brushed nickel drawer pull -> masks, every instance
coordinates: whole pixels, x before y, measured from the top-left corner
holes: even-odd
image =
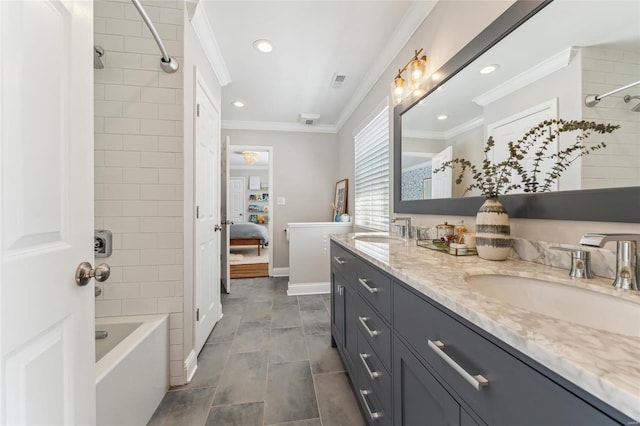
[[[431,341],[429,338],[428,342],[428,346],[441,358],[458,373],[469,383],[478,391],[483,387],[488,387],[489,381],[481,375],[471,375],[465,370],[442,350],[445,345],[440,341]]]
[[[366,390],[360,389],[359,392],[369,415],[372,420],[376,420],[384,415],[380,412],[372,412],[367,399],[367,395],[369,395],[373,392]]]
[[[360,322],[363,326],[367,332],[370,336],[370,337],[374,337],[381,333],[380,332],[376,330],[371,330],[366,323],[366,321],[370,318],[366,317],[358,316]]]
[[[360,284],[366,288],[371,294],[379,292],[379,289],[375,287],[371,287],[368,283],[368,280],[363,278],[359,278],[358,280]]]
[[[339,257],[338,256],[334,256],[334,260],[339,264],[341,265],[347,263]]]
[[[359,353],[359,356],[367,372],[372,380],[374,380],[382,375],[382,373],[376,371],[372,371],[369,366],[367,362],[367,360],[371,355],[364,353]]]

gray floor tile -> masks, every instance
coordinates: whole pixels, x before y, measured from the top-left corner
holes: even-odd
[[[241,316],[243,314],[246,301],[243,299],[224,298],[222,301],[222,310],[224,315],[230,314],[233,315],[237,315]]]
[[[277,308],[274,308],[272,312],[272,323],[271,325],[273,329],[278,328],[285,328],[298,327],[302,326],[299,308],[296,301],[296,304]]]
[[[300,311],[302,321],[305,334],[323,334],[330,333],[330,315],[325,309],[321,310]]]
[[[277,364],[270,364],[267,385],[267,393],[265,403],[265,424],[269,424],[314,418],[318,417],[318,410],[312,377],[308,361],[300,361]]]
[[[333,373],[329,374],[314,375],[314,378],[321,418],[323,426],[356,426],[365,424],[346,373]]]
[[[230,350],[231,342],[218,342],[220,343],[205,344],[198,357],[197,363],[198,367],[194,376],[191,382],[183,387],[187,389],[202,387],[212,387],[217,386],[224,369]]]
[[[273,297],[273,309],[277,309],[285,307],[294,306],[298,309],[298,300],[296,296],[289,296],[285,293],[275,293]]]
[[[243,315],[241,321],[242,323],[251,322],[271,321],[272,303],[272,297],[270,297],[268,301],[262,302],[252,302],[246,303]]]
[[[235,314],[224,314],[222,318],[215,326],[213,330],[207,339],[206,343],[210,343],[228,341],[233,341],[241,319],[241,315]]]
[[[274,424],[269,426],[322,426],[322,424],[320,418],[316,418],[314,419],[309,419],[291,422],[281,423]]]
[[[231,352],[234,353],[244,352],[265,351],[268,349],[271,321],[264,321],[262,322],[253,322],[241,323],[239,327],[232,345]]]
[[[264,402],[262,402],[213,407],[207,419],[206,426],[262,426],[263,422]]]
[[[270,337],[270,344],[269,346],[270,356],[269,363],[278,363],[292,361],[309,360],[304,334],[301,328],[296,328],[292,328],[272,329]]]
[[[313,374],[344,371],[345,369],[343,365],[338,352],[336,348],[331,348],[331,338],[330,334],[315,334],[306,336],[306,341]]]
[[[267,372],[268,352],[251,352],[235,354],[229,358],[215,395],[213,402],[213,406],[264,401],[264,396]]]
[[[167,392],[148,424],[148,426],[172,426],[180,424],[189,425],[200,425],[204,423],[208,415],[215,388],[200,388]]]
[[[298,301],[301,311],[312,310],[322,310],[327,309],[323,301],[322,295],[306,295],[304,296],[298,296]]]

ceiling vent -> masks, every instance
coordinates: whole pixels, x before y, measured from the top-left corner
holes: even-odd
[[[317,120],[319,120],[320,116],[320,114],[301,113],[300,116],[300,122],[303,124],[308,125],[312,125],[316,124]]]
[[[340,89],[347,77],[345,74],[335,73],[332,78],[330,86],[332,88],[336,88],[337,90],[339,87]]]

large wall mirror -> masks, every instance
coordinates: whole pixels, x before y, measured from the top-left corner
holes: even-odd
[[[475,215],[483,200],[477,194],[463,192],[469,182],[455,183],[456,173],[432,173],[441,161],[453,158],[465,158],[480,164],[485,142],[490,135],[502,135],[510,140],[518,139],[531,127],[547,118],[580,119],[621,125],[620,129],[609,135],[591,137],[594,142],[604,141],[608,147],[575,161],[559,180],[553,192],[538,194],[517,194],[500,197],[512,217],[630,222],[640,222],[640,2],[627,0],[589,1],[522,1],[517,2],[435,73],[442,79],[428,83],[427,94],[421,99],[409,99],[394,108],[394,211],[399,213]],[[633,86],[603,98],[597,105],[590,107],[585,104],[585,96],[603,94],[628,85]],[[575,142],[575,136],[561,135],[557,149]],[[480,71],[490,65],[498,68],[485,74]]]

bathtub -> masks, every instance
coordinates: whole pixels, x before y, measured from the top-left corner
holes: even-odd
[[[145,315],[139,316],[104,318],[96,318],[96,330],[108,332],[108,338],[96,340],[96,415],[97,425],[146,425],[169,387],[168,338],[168,315]]]

